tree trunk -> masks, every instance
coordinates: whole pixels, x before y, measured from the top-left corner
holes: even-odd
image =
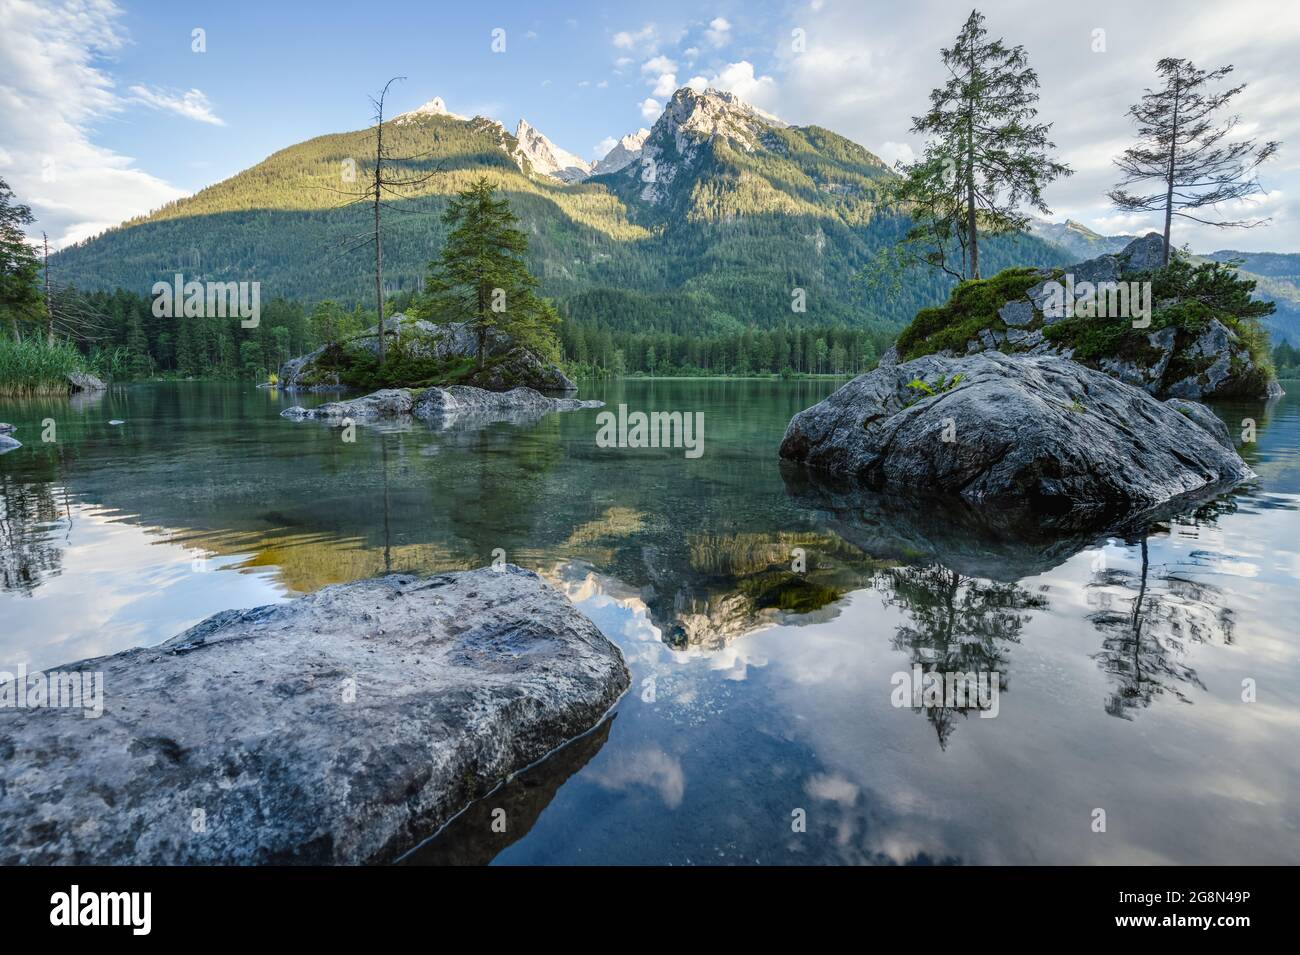
[[[44,291],[47,314],[47,344],[52,347],[54,343],[54,311],[50,288],[48,255],[49,255],[47,234],[43,232],[44,252]]]
[[[975,128],[974,119],[974,103],[973,95],[968,105],[967,180],[967,226],[970,245],[970,255],[971,279],[980,279],[975,190],[974,161],[975,156],[974,145]],[[974,85],[976,68],[973,43],[969,55],[970,81]]]
[[[1170,241],[1176,153],[1178,133],[1178,82],[1176,77],[1174,83],[1174,98],[1167,182],[1166,205],[1164,227],[1164,245],[1162,265],[1167,267],[1170,260],[1171,248]]]
[[[386,332],[384,320],[384,301],[382,289],[382,240],[380,224],[380,217],[383,107],[381,98],[378,118],[374,189],[374,233],[375,255],[375,287],[378,322],[378,360],[381,371],[386,359]]]

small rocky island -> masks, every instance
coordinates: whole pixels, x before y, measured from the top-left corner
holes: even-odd
[[[1229,268],[1209,261],[1197,264],[1176,254],[1169,267],[1161,267],[1164,245],[1161,235],[1151,232],[1118,252],[1057,269],[1011,268],[987,280],[962,282],[945,305],[921,310],[899,337],[895,353],[903,361],[931,354],[957,356],[995,349],[1007,354],[1056,355],[1108,373],[1159,398],[1180,397],[1199,401],[1220,398],[1270,398],[1283,394],[1270,365],[1266,334],[1256,322],[1273,311],[1273,304],[1252,298],[1254,283],[1237,279]],[[1051,294],[1055,289],[1076,291],[1078,297],[1065,308]],[[1126,315],[1109,314],[1122,301]]]
[[[61,673],[101,672],[103,716],[88,719],[81,710],[42,707],[11,710],[0,734],[0,754],[8,767],[0,793],[0,861],[4,864],[345,864],[393,862],[474,800],[557,747],[596,726],[630,683],[622,655],[590,621],[533,573],[507,565],[425,578],[395,575],[328,587],[286,604],[219,613],[166,643],[60,667]]]
[[[555,365],[496,329],[486,330],[483,362],[478,362],[478,339],[468,323],[435,323],[398,313],[384,319],[386,348],[400,357],[409,374],[433,380],[442,385],[459,384],[498,392],[522,386],[545,392],[575,393],[578,386]],[[278,376],[280,386],[288,390],[329,391],[352,385],[377,357],[379,342],[377,325],[346,341],[331,343],[282,364]]]
[[[1070,284],[1088,282],[1099,295],[1104,283],[1133,279],[1184,297],[1156,298],[1148,326],[1136,329],[1129,317],[1094,316],[1085,308],[1060,314],[1046,302],[1045,286],[1067,277],[1059,270],[1010,269],[989,280],[960,283],[947,306],[920,312],[876,370],[859,377],[792,419],[780,447],[780,457],[872,490],[942,499],[1062,531],[1098,527],[1184,499],[1210,494],[1254,477],[1217,415],[1190,397],[1275,396],[1281,392],[1255,340],[1257,308],[1249,302],[1249,287],[1214,267],[1194,268],[1179,260],[1161,269],[1162,238],[1154,234],[1135,241],[1117,256],[1103,256],[1065,270]]]

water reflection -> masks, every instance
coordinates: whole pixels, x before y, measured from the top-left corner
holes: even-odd
[[[284,396],[211,386],[150,386],[113,392],[80,408],[36,402],[0,412],[29,435],[45,415],[58,417],[61,441],[33,444],[0,459],[0,662],[48,665],[165,639],[218,609],[251,606],[390,570],[424,573],[486,565],[498,549],[559,587],[624,651],[634,680],[614,719],[472,808],[410,862],[1111,862],[1279,860],[1300,852],[1292,794],[1300,785],[1300,762],[1289,743],[1300,723],[1294,620],[1300,617],[1300,401],[1226,413],[1259,421],[1261,441],[1246,451],[1262,485],[1151,523],[1062,538],[1004,527],[991,516],[869,495],[784,470],[772,452],[790,415],[820,399],[833,383],[617,383],[592,396],[643,408],[701,408],[709,418],[709,446],[699,462],[669,452],[615,453],[595,447],[594,411],[547,416],[525,426],[359,428],[353,445],[331,428],[278,418]],[[890,704],[890,674],[918,665],[930,672],[1000,673],[1001,711],[996,719],[966,720],[968,708],[927,709],[924,720]],[[1089,833],[1086,814],[1095,805],[1121,805],[1108,840]],[[1239,703],[1242,677],[1261,679],[1260,703]],[[485,822],[499,804],[517,824],[498,835]],[[807,812],[807,831],[791,830],[794,809]]]
[[[904,566],[888,569],[877,579],[886,604],[903,610],[909,621],[897,627],[893,641],[894,648],[908,654],[911,663],[921,666],[924,672],[939,674],[976,674],[976,678],[998,680],[999,693],[1007,691],[1009,680],[1009,645],[1018,643],[1029,616],[1027,611],[1048,608],[1047,598],[1018,585],[978,579],[938,564],[919,566]],[[977,708],[973,699],[965,706],[931,706],[922,710],[936,732],[940,747],[946,749],[958,715],[964,717]]]
[[[61,572],[63,549],[67,543],[72,518],[65,491],[52,485],[20,482],[0,473],[0,588],[29,596],[44,579]]]

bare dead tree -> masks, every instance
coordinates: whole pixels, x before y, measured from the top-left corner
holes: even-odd
[[[386,197],[406,198],[409,190],[428,181],[440,170],[440,165],[423,174],[414,174],[403,168],[408,164],[428,160],[428,154],[409,156],[394,155],[384,141],[384,110],[387,93],[394,82],[405,79],[404,75],[391,78],[376,97],[371,97],[376,132],[373,168],[364,178],[365,187],[358,191],[337,191],[351,199],[345,205],[367,204],[372,208],[373,224],[367,231],[349,237],[349,241],[362,240],[340,253],[345,254],[368,245],[373,246],[375,295],[378,320],[378,358],[381,368],[386,359],[385,301],[383,279],[382,211],[408,212],[384,201]]]
[[[1164,265],[1169,261],[1172,216],[1178,216],[1218,228],[1254,228],[1270,219],[1211,221],[1186,212],[1263,193],[1255,169],[1281,147],[1277,140],[1260,144],[1254,139],[1224,141],[1241,120],[1235,114],[1218,123],[1214,115],[1246,87],[1242,84],[1213,94],[1204,88],[1226,77],[1234,68],[1230,65],[1210,71],[1199,70],[1188,59],[1164,58],[1157,63],[1157,73],[1165,82],[1160,90],[1147,89],[1140,101],[1127,111],[1136,123],[1140,140],[1114,161],[1125,177],[1108,195],[1117,207],[1127,211],[1164,212]],[[1162,188],[1149,194],[1133,194],[1124,187],[1147,181],[1158,181]]]

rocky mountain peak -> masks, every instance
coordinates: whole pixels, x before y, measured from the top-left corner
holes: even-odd
[[[430,116],[443,116],[458,120],[464,120],[468,118],[447,110],[444,100],[440,97],[435,97],[415,109],[400,114],[394,118],[394,122],[407,122]]]
[[[592,175],[600,175],[616,172],[634,162],[640,155],[645,142],[651,132],[644,127],[634,133],[630,133],[620,138],[611,150],[592,168]]]
[[[710,88],[703,91],[684,86],[674,94],[651,133],[652,138],[661,132],[672,134],[679,141],[684,137],[712,139],[721,135],[733,140],[750,150],[757,144],[757,138],[765,128],[786,126],[780,119],[743,101],[735,93]]]
[[[566,182],[582,181],[592,173],[592,164],[578,156],[557,146],[538,130],[521,117],[514,136],[519,143],[516,158],[527,158],[535,172]]]

